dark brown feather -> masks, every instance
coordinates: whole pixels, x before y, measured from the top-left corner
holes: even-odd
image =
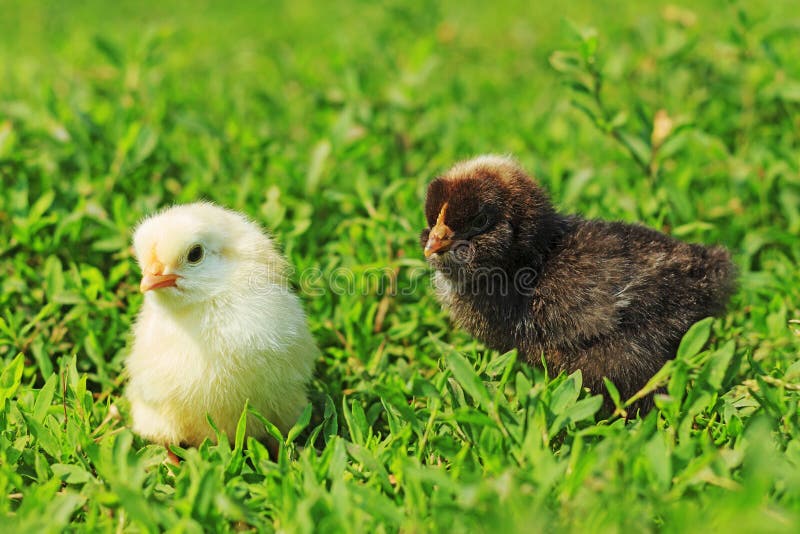
[[[454,321],[492,348],[505,351],[515,348],[532,364],[544,356],[551,373],[582,371],[585,386],[594,392],[606,394],[603,377],[611,378],[624,398],[632,397],[676,352],[680,340],[691,325],[702,318],[723,313],[735,286],[735,268],[726,249],[685,243],[640,225],[592,220],[558,214],[543,189],[510,159],[491,156],[460,163],[430,184],[424,210],[429,227],[420,235],[423,248],[445,201],[448,205],[444,222],[456,234],[450,251],[430,255],[429,261],[437,272],[435,278],[439,300],[448,308]],[[646,399],[636,407],[649,408],[652,399]],[[474,228],[487,217],[488,229]]]

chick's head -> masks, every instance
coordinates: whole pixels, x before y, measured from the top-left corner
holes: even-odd
[[[511,268],[525,263],[528,256],[540,249],[547,242],[556,218],[556,214],[545,192],[510,157],[487,155],[459,163],[443,175],[433,180],[428,187],[425,206],[425,214],[428,226],[421,232],[420,241],[425,257],[432,266],[446,272],[463,274],[482,269]]]
[[[162,303],[177,306],[200,303],[217,297],[248,283],[248,266],[251,273],[254,265],[263,264],[270,256],[279,257],[272,249],[271,241],[260,230],[258,226],[239,214],[209,203],[193,203],[169,208],[144,220],[136,229],[133,240],[136,258],[142,271],[141,291]]]

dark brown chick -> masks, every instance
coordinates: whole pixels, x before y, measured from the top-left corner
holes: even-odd
[[[543,353],[551,375],[581,369],[585,386],[593,392],[608,395],[602,377],[612,380],[625,400],[636,394],[665,362],[674,357],[681,338],[696,320],[723,313],[735,285],[735,268],[726,249],[685,243],[640,225],[586,219],[557,213],[545,192],[512,159],[496,156],[484,156],[460,163],[429,184],[425,208],[428,227],[420,234],[426,260],[436,269],[434,278],[437,295],[455,322],[495,350],[505,351],[516,348],[529,363],[539,362]],[[649,397],[634,407],[648,409],[653,403]]]

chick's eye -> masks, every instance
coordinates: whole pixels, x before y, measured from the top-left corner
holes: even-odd
[[[203,260],[204,254],[204,249],[200,244],[192,246],[187,255],[187,261],[191,264],[196,264]]]
[[[480,212],[472,221],[472,225],[475,230],[482,230],[486,229],[489,225],[489,219],[488,215],[484,212]]]

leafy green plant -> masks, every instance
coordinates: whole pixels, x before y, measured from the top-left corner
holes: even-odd
[[[49,3],[8,0],[0,18],[0,370],[0,522],[8,531],[578,531],[796,531],[800,518],[800,336],[796,334],[800,296],[800,163],[797,158],[800,109],[797,16],[795,2],[747,3],[696,2],[689,8],[638,3],[614,8],[591,2],[483,5],[426,2],[385,4],[284,2],[193,5],[177,2],[117,3],[113,11],[94,0],[55,10]],[[656,409],[638,418],[609,382],[616,412],[601,412],[601,399],[582,388],[582,374],[551,376],[546,368],[488,350],[451,324],[435,299],[418,243],[425,183],[455,160],[486,152],[514,153],[539,179],[562,209],[592,217],[639,221],[684,239],[728,246],[740,270],[740,287],[725,318],[702,320],[687,334],[676,356],[640,394],[656,391]],[[130,230],[143,216],[167,204],[207,198],[247,213],[269,228],[290,260],[312,329],[322,349],[306,412],[286,436],[245,409],[233,441],[174,450],[181,465],[168,464],[164,447],[145,443],[129,431],[123,368],[130,327],[140,304],[138,273],[129,248]],[[246,424],[266,424],[275,442],[264,444],[243,438]]]

